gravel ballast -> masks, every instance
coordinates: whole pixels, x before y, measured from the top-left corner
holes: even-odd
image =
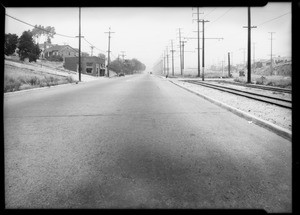
[[[266,103],[247,98],[240,96],[235,95],[217,90],[189,83],[174,79],[170,80],[179,85],[195,92],[211,98],[226,104],[237,109],[245,112],[274,124],[280,127],[287,129],[291,131],[292,123],[292,110],[285,108]],[[290,95],[281,95],[280,97],[290,98]],[[258,92],[257,88],[252,91],[257,93]],[[266,91],[265,94],[270,94],[270,92]],[[251,89],[246,89],[249,91],[253,89]],[[229,87],[233,87],[230,84]]]

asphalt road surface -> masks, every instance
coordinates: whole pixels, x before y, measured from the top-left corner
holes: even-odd
[[[102,80],[16,94],[4,96],[5,180],[5,200],[6,208],[206,208],[264,209],[269,212],[292,212],[291,161],[291,142],[267,130],[249,122],[205,100],[178,87],[164,79],[152,75],[144,74]]]

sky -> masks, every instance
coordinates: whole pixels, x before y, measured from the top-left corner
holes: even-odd
[[[96,7],[82,7],[81,12],[81,35],[85,37],[81,41],[81,51],[91,53],[90,43],[94,46],[93,55],[101,53],[107,55],[108,43],[108,32],[110,27],[112,32],[110,44],[112,61],[124,52],[126,60],[135,58],[144,63],[149,71],[162,59],[164,51],[171,49],[171,40],[173,40],[175,74],[179,71],[179,28],[181,28],[181,38],[186,41],[185,45],[184,62],[186,70],[197,70],[197,39],[185,39],[187,38],[197,38],[197,28],[196,15],[197,9],[189,7]],[[231,53],[232,64],[243,63],[247,58],[247,42],[248,30],[242,26],[248,26],[248,12],[247,7],[199,7],[199,18],[209,21],[205,23],[205,66],[216,65],[221,65],[223,61],[227,62],[227,52]],[[291,2],[274,2],[262,7],[251,7],[251,25],[258,27],[251,30],[252,53],[251,59],[270,59],[271,47],[270,32],[274,32],[272,43],[273,55],[278,56],[291,56]],[[65,35],[70,37],[55,35],[52,39],[52,44],[67,44],[75,48],[79,46],[78,38],[71,38],[79,35],[79,8],[73,7],[63,7],[21,8],[7,7],[6,14],[33,25],[51,26],[55,28],[56,33]],[[6,16],[5,23],[5,33],[14,33],[21,37],[22,31],[32,30],[32,27]],[[40,38],[40,43],[44,42],[45,38]],[[202,32],[202,22],[199,26]],[[169,60],[171,68],[171,53]],[[210,38],[224,38],[222,39],[208,39]],[[202,48],[202,39],[200,42]]]

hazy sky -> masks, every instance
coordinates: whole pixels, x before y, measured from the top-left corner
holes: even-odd
[[[196,12],[196,8],[186,7],[153,7],[99,8],[83,7],[81,10],[82,36],[96,47],[93,51],[94,54],[102,53],[107,54],[108,40],[108,34],[103,33],[111,27],[112,35],[111,42],[112,60],[125,50],[126,58],[137,58],[146,65],[148,70],[161,58],[166,47],[171,47],[171,40],[173,40],[175,52],[174,56],[175,66],[175,71],[179,71],[179,49],[178,28],[182,28],[182,37],[197,37],[197,23],[192,21],[197,15],[191,16]],[[200,19],[210,20],[205,25],[205,38],[219,37],[224,40],[205,39],[205,62],[207,67],[213,64],[221,64],[228,52],[232,52],[233,63],[243,63],[244,59],[242,48],[247,48],[247,29],[242,27],[247,25],[247,7],[200,7]],[[274,32],[273,37],[273,55],[291,56],[291,3],[270,3],[263,7],[251,7],[251,25],[258,27],[252,29],[252,42],[255,42],[255,59],[265,59],[270,57],[271,40],[269,32]],[[79,8],[43,8],[6,8],[6,13],[27,23],[55,27],[56,33],[77,37],[79,29]],[[197,39],[189,39],[185,45],[185,59],[185,68],[197,68]],[[21,35],[23,31],[33,28],[6,16],[5,25],[5,32]],[[78,39],[55,35],[51,42],[55,44],[67,44],[78,49]],[[89,53],[91,52],[90,44],[82,39],[82,50]],[[247,61],[247,51],[244,57]],[[45,40],[40,38],[41,43]],[[202,23],[199,28],[202,29]]]

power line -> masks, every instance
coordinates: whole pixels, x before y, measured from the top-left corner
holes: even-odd
[[[217,8],[213,8],[212,10],[203,17],[203,19],[206,17],[216,9]]]
[[[290,13],[292,12],[288,12],[284,14],[274,18],[266,21],[256,26],[260,26],[264,24],[272,21],[277,19]]]
[[[230,8],[224,13],[216,19],[210,23],[210,27],[211,25],[211,24],[215,22],[221,18],[229,12],[232,8],[233,7]],[[206,27],[206,29],[207,29],[207,28]]]
[[[100,51],[105,53],[106,52],[98,48],[94,45],[88,41],[84,38],[84,39],[88,44],[92,46],[96,49]]]
[[[22,23],[38,29],[42,30],[46,32],[53,33],[53,32],[47,30],[34,25],[28,23],[17,18],[11,16],[7,14],[4,14],[7,16]],[[54,34],[57,35],[70,38],[77,38],[74,36],[70,36],[57,33]]]

